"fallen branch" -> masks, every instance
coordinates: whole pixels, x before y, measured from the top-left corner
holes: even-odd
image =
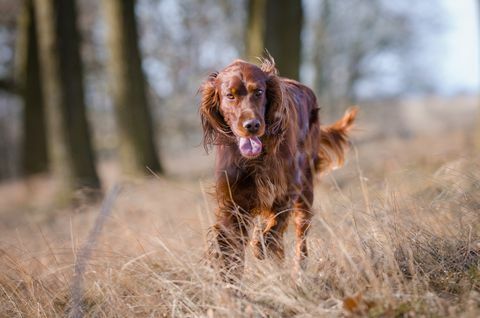
[[[82,309],[83,289],[83,282],[85,270],[89,259],[90,259],[93,249],[105,223],[111,211],[116,198],[120,192],[121,188],[119,185],[115,185],[111,191],[108,194],[102,205],[100,212],[95,221],[94,226],[90,232],[84,245],[81,249],[75,263],[75,272],[71,288],[71,311],[68,317],[75,318],[80,318],[84,316],[84,313]]]

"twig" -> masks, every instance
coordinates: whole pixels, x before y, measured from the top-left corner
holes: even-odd
[[[93,227],[90,232],[84,245],[80,250],[75,265],[75,272],[71,289],[71,298],[72,308],[69,317],[74,318],[80,318],[84,316],[84,313],[82,309],[83,287],[83,281],[85,270],[93,249],[105,223],[112,209],[114,201],[120,192],[121,188],[119,185],[114,185],[113,189],[108,194],[102,205],[100,212],[96,219]]]

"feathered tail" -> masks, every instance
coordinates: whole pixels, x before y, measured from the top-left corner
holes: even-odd
[[[352,127],[358,112],[358,107],[352,107],[347,110],[342,118],[333,124],[326,126],[320,126],[320,141],[319,160],[317,166],[317,171],[322,172],[332,169],[332,170],[342,166],[345,160],[345,153],[349,146],[348,133]]]

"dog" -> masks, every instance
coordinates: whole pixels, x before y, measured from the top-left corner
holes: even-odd
[[[260,66],[240,60],[236,60],[219,72],[212,73],[200,86],[201,100],[199,110],[204,134],[203,143],[207,153],[213,146],[216,150],[215,195],[218,206],[216,210],[216,222],[210,232],[213,236],[209,250],[219,262],[223,278],[230,280],[238,279],[243,273],[245,252],[254,217],[262,216],[265,222],[260,237],[252,240],[254,255],[259,258],[272,257],[280,260],[284,259],[283,235],[287,227],[290,216],[294,216],[296,240],[295,265],[300,269],[305,267],[305,261],[308,254],[306,237],[312,219],[313,187],[314,175],[342,165],[349,144],[348,133],[352,127],[357,114],[357,107],[349,109],[340,120],[329,126],[320,126],[319,109],[314,92],[306,86],[296,81],[279,76],[272,57],[261,60]]]

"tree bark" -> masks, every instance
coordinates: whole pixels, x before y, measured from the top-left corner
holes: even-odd
[[[29,176],[34,174],[46,172],[48,168],[48,162],[46,132],[45,121],[45,111],[40,74],[40,67],[39,62],[35,12],[32,0],[25,0],[20,14],[18,27],[19,33],[16,54],[16,79],[18,90],[22,97],[23,101],[23,134],[22,157],[22,172],[24,176]]]
[[[0,90],[12,94],[18,94],[18,88],[13,80],[14,79],[6,78],[1,78],[0,81]]]
[[[334,116],[333,99],[330,92],[330,86],[329,88],[331,70],[329,66],[329,50],[331,15],[331,0],[323,0],[321,7],[321,11],[320,16],[315,28],[315,38],[316,38],[314,47],[313,60],[316,69],[315,72],[314,85],[321,108],[324,113],[326,112],[333,118],[337,118]]]
[[[116,112],[120,137],[120,151],[121,159],[125,172],[132,174],[149,174],[151,170],[157,173],[162,173],[163,169],[158,158],[157,149],[154,140],[154,131],[146,91],[146,80],[142,70],[135,13],[135,0],[104,0],[104,6],[108,28],[108,40],[110,56],[108,66],[111,74],[112,92],[113,101]]]
[[[245,56],[247,60],[254,62],[257,57],[261,57],[264,53],[265,47],[265,20],[266,0],[248,0],[247,7],[247,23],[245,35]]]
[[[303,22],[302,0],[267,0],[266,14],[265,41],[265,47],[274,58],[279,71],[282,76],[298,80],[299,76],[301,59],[301,34]]]
[[[47,113],[47,128],[49,153],[52,171],[61,183],[64,194],[68,200],[72,198],[73,190],[85,188],[100,189],[100,183],[96,172],[94,154],[92,149],[86,114],[86,109],[84,99],[83,70],[80,57],[79,46],[80,41],[76,24],[77,14],[74,0],[34,0],[37,23],[37,32],[39,44],[41,71],[44,87],[44,97]]]

